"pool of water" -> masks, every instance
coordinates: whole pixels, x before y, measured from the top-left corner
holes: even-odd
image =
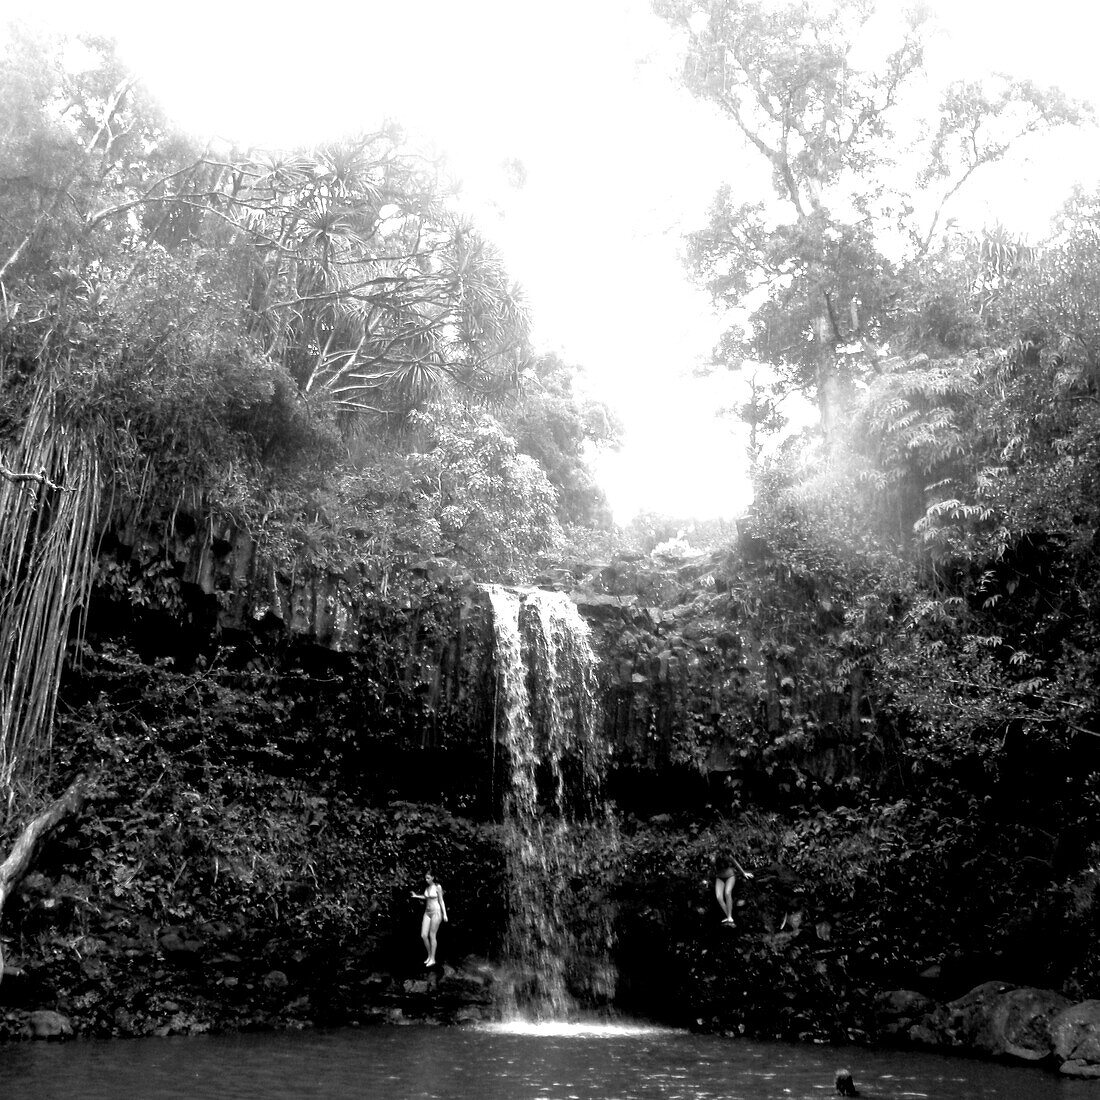
[[[307,1033],[8,1045],[0,1051],[0,1096],[7,1100],[261,1100],[297,1100],[303,1098],[374,1100],[789,1100],[835,1097],[833,1081],[836,1068],[850,1068],[863,1097],[945,1100],[992,1097],[1044,1100],[1100,1097],[1100,1084],[1065,1080],[1035,1067],[1017,1068],[934,1055],[749,1042],[641,1026],[503,1025],[469,1029],[398,1027]]]

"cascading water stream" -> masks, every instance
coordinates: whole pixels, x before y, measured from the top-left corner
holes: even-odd
[[[588,640],[588,630],[571,600],[560,593],[537,590],[515,591],[494,586],[488,589],[494,613],[498,700],[498,738],[507,751],[509,780],[503,810],[508,849],[509,921],[505,949],[514,977],[504,1016],[560,1020],[577,1016],[582,1003],[608,1002],[613,992],[610,914],[584,864],[592,845],[613,843],[614,827],[601,795],[608,750],[598,730],[594,655]]]

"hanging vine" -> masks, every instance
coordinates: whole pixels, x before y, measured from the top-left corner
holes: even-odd
[[[100,474],[97,453],[82,432],[63,425],[55,416],[57,397],[55,385],[44,375],[35,385],[20,436],[7,454],[0,454],[0,529],[5,534],[0,543],[0,791],[5,813],[11,810],[17,784],[37,767],[50,742],[58,686],[73,617],[85,608],[92,574],[94,542],[100,503]]]

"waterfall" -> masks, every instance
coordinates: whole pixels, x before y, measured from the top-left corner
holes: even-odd
[[[497,738],[507,753],[508,782],[503,808],[508,864],[509,920],[504,949],[514,977],[504,1015],[560,1020],[576,1016],[582,1006],[609,1002],[615,989],[610,954],[612,931],[610,913],[585,857],[614,839],[613,825],[602,798],[607,749],[599,730],[595,688],[595,660],[588,638],[588,630],[571,600],[561,593],[536,590],[515,591],[493,586],[488,589],[494,615],[497,686]]]

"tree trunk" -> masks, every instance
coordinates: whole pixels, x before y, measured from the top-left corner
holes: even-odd
[[[832,328],[828,317],[824,315],[817,318],[815,324],[815,333],[817,341],[815,369],[815,388],[821,428],[826,442],[831,441],[835,437],[836,422],[839,406],[839,382],[836,376],[835,351]]]
[[[11,892],[28,871],[42,838],[55,829],[62,820],[78,812],[82,807],[87,796],[88,781],[82,775],[71,784],[66,791],[26,825],[16,839],[9,854],[0,865],[0,917],[2,917],[4,906]],[[4,966],[2,950],[0,946],[0,980],[2,980]]]

